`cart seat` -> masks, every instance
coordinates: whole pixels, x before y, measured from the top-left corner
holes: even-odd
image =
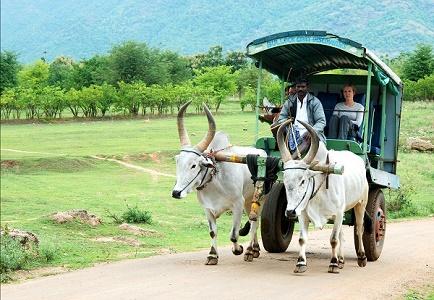
[[[334,108],[338,101],[340,97],[339,93],[333,93],[319,92],[317,96],[317,97],[321,102],[322,103],[326,119],[326,123],[327,125],[333,113]]]

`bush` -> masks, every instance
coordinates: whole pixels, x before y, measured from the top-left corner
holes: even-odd
[[[51,261],[56,257],[57,248],[51,245],[45,245],[40,247],[32,242],[26,244],[22,244],[19,239],[16,239],[9,235],[9,230],[7,226],[4,229],[4,234],[1,235],[0,261],[0,282],[4,283],[12,279],[10,273],[17,270],[21,270],[30,267],[34,267]]]
[[[144,211],[139,209],[137,205],[134,207],[129,207],[127,204],[127,211],[124,212],[121,217],[125,222],[130,223],[138,223],[151,224],[152,220],[151,219],[151,213],[148,211]]]
[[[0,273],[4,273],[15,270],[22,269],[25,264],[30,256],[28,252],[24,249],[20,242],[6,234],[1,236],[1,241],[0,264]]]
[[[404,83],[404,101],[424,101],[428,100],[430,101],[434,100],[434,74],[426,77],[418,80],[417,82],[413,81],[405,80]]]
[[[137,205],[133,207],[126,205],[127,206],[127,210],[122,213],[121,216],[119,216],[108,211],[108,217],[113,218],[114,222],[119,224],[124,222],[129,223],[138,223],[151,224],[152,222],[152,217],[150,212],[148,211],[139,209]]]
[[[419,214],[419,210],[413,203],[411,198],[415,191],[414,187],[410,185],[405,185],[407,186],[402,187],[398,190],[390,193],[389,198],[387,202],[387,208],[390,218],[402,218],[406,217],[415,216]]]

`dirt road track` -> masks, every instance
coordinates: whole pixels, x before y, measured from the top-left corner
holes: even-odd
[[[290,299],[395,299],[410,289],[429,284],[434,285],[434,218],[429,219],[388,224],[386,240],[382,255],[378,261],[369,263],[365,268],[358,268],[353,243],[352,227],[345,226],[345,243],[346,265],[339,275],[326,273],[330,255],[329,236],[331,229],[311,232],[308,248],[308,271],[300,276],[292,273],[298,253],[298,232],[286,253],[272,254],[262,251],[260,257],[252,263],[244,262],[242,256],[233,256],[229,247],[220,249],[220,260],[218,266],[208,266],[202,265],[208,251],[160,256],[144,259],[130,260],[103,265],[59,275],[35,279],[19,284],[2,285],[1,292],[1,300],[30,299],[54,299],[58,300],[75,299],[207,299],[265,299],[269,300]]]

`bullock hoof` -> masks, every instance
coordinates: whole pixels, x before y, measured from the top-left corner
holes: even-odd
[[[253,255],[254,258],[258,258],[260,255],[260,249],[259,244],[254,244],[252,249]]]
[[[338,260],[338,267],[339,269],[343,269],[344,265],[345,264],[344,259],[343,257],[339,257]]]
[[[367,263],[367,257],[365,256],[361,257],[358,257],[358,260],[357,261],[359,266],[361,267],[365,267]]]
[[[248,262],[252,262],[254,257],[254,252],[252,247],[250,246],[249,246],[246,251],[244,255],[244,261]]]
[[[206,265],[217,265],[218,261],[218,257],[210,256],[208,256],[206,261],[205,264]]]
[[[329,265],[328,272],[331,273],[339,273],[339,262],[338,258],[334,257],[332,257]]]
[[[305,265],[296,265],[295,270],[294,268],[294,273],[303,273],[307,270],[307,266]]]
[[[254,257],[253,253],[248,253],[246,252],[244,256],[244,261],[248,262],[252,262]]]
[[[240,248],[239,250],[235,249],[232,250],[233,254],[239,256],[237,255],[241,255],[243,252],[243,247],[244,246],[240,245],[239,244]]]
[[[328,273],[332,273],[337,274],[339,273],[339,266],[336,264],[330,264],[328,269]]]

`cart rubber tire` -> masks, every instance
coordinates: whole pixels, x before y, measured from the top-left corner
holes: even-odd
[[[386,228],[386,211],[384,194],[380,188],[376,187],[369,190],[368,202],[366,208],[366,213],[372,221],[371,230],[365,230],[363,234],[363,242],[366,258],[367,256],[368,261],[376,261],[380,257],[383,247],[385,238]],[[354,237],[356,253],[358,248],[358,242],[356,232],[356,228],[354,225]]]
[[[295,220],[289,220],[285,215],[286,205],[287,207],[286,194],[283,183],[275,183],[267,197],[262,210],[261,217],[261,232],[262,242],[265,249],[266,250],[271,253],[278,253],[285,252],[291,241],[294,229]]]

